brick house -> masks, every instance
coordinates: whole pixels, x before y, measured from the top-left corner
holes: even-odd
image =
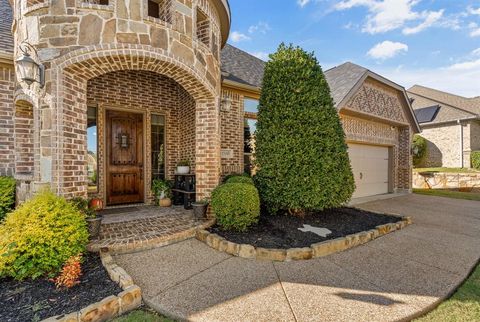
[[[468,98],[453,94],[418,85],[415,85],[407,91],[410,98],[422,130],[421,134],[427,141],[427,156],[422,166],[431,167],[446,167],[469,168],[471,167],[470,155],[472,151],[480,150],[480,97]]]
[[[150,184],[153,178],[172,179],[177,162],[187,159],[196,178],[197,200],[206,197],[218,184],[222,175],[244,171],[251,159],[257,107],[263,73],[264,62],[226,43],[230,28],[230,10],[227,0],[57,0],[0,0],[0,132],[0,175],[14,175],[17,180],[18,200],[23,200],[44,185],[63,196],[96,196],[104,199],[107,205],[152,202]],[[359,66],[348,63],[326,72],[348,138],[357,185],[356,197],[399,191],[409,191],[411,187],[411,164],[410,145],[412,137],[419,129],[403,88]],[[18,64],[14,63],[22,54],[20,49],[24,41],[33,46],[32,58],[45,66],[45,86],[19,80]]]

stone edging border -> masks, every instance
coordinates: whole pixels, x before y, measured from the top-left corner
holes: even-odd
[[[231,242],[220,236],[203,229],[197,231],[196,238],[216,250],[235,256],[250,259],[276,261],[309,260],[309,259],[322,257],[339,252],[361,245],[397,230],[400,230],[413,223],[411,217],[388,214],[387,215],[399,217],[403,220],[396,223],[392,223],[378,226],[374,229],[346,236],[313,244],[309,247],[285,249],[272,249],[256,247],[248,244],[239,244]]]
[[[122,268],[115,263],[110,253],[106,251],[100,251],[101,262],[107,271],[111,279],[118,284],[124,290],[116,296],[109,296],[98,302],[92,304],[78,311],[69,314],[61,315],[45,319],[41,322],[89,322],[106,321],[124,314],[137,308],[142,305],[142,295],[140,287],[134,284],[133,280],[129,274]]]

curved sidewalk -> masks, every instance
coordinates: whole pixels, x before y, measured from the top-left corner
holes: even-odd
[[[166,315],[177,319],[197,321],[389,321],[408,320],[432,308],[449,295],[465,279],[480,257],[480,202],[414,195],[409,195],[392,199],[373,202],[357,206],[368,210],[389,212],[412,216],[414,224],[406,228],[350,250],[322,258],[306,261],[280,263],[262,262],[234,257],[216,251],[193,239],[161,248],[115,257],[116,261],[128,272],[142,289],[146,304]]]

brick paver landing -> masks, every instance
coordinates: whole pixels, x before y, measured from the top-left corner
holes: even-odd
[[[132,207],[109,209],[103,212],[103,216],[101,232],[99,238],[91,241],[88,247],[89,251],[98,251],[102,248],[107,247],[114,253],[120,253],[153,248],[182,240],[194,236],[196,228],[208,226],[211,222],[206,220],[195,220],[192,210],[186,210],[181,207],[162,208],[153,206],[139,206],[137,207]]]

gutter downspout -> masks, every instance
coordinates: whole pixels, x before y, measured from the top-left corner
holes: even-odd
[[[459,124],[460,128],[460,152],[461,168],[464,168],[464,153],[463,149],[464,145],[464,138],[463,136],[464,132],[462,123],[460,119],[456,121]]]

